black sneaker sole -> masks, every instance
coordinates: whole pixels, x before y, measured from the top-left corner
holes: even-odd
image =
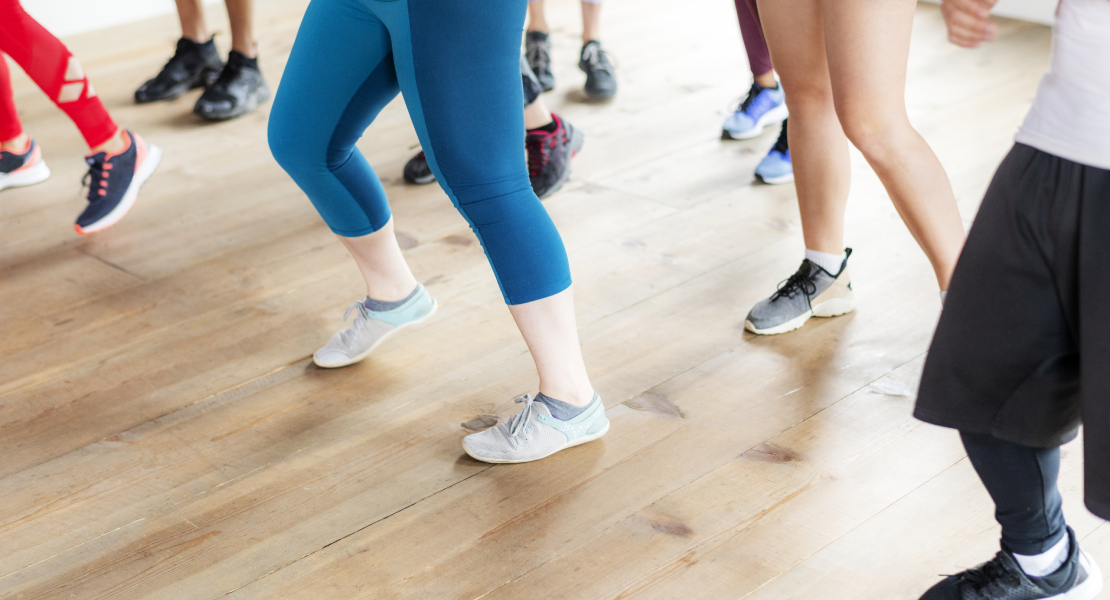
[[[206,87],[212,83],[219,77],[220,69],[207,69],[200,73],[191,81],[186,84],[177,85],[172,88],[165,94],[155,97],[142,97],[141,99],[137,90],[135,94],[134,99],[136,104],[146,104],[155,102],[168,101],[176,99],[193,89]]]
[[[228,111],[216,111],[208,112],[200,110],[200,102],[194,107],[194,114],[209,121],[216,122],[230,120],[244,115],[253,111],[270,97],[270,91],[267,85],[263,84],[264,85],[250,94],[245,102]]]

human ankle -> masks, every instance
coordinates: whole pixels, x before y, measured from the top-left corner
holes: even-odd
[[[112,155],[118,154],[127,148],[127,142],[124,137],[124,129],[118,129],[116,133],[106,141],[90,149],[90,154],[96,154],[101,152],[105,152]]]
[[[30,144],[30,136],[25,132],[10,140],[0,142],[0,148],[7,151],[17,154],[21,154],[26,152]]]

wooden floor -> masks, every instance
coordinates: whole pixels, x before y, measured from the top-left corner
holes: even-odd
[[[755,338],[741,328],[745,311],[797,267],[803,248],[792,186],[752,186],[752,170],[778,134],[775,128],[746,143],[717,139],[724,110],[750,81],[731,3],[723,0],[615,2],[605,6],[606,37],[618,61],[621,93],[610,105],[583,104],[576,62],[577,3],[551,0],[558,88],[544,99],[587,134],[569,186],[545,203],[562,232],[572,261],[582,342],[594,383],[608,405],[613,430],[603,439],[533,464],[491,467],[464,456],[459,439],[490,415],[511,415],[514,395],[535,391],[535,373],[475,238],[438,187],[406,187],[399,175],[417,140],[400,99],[368,130],[360,145],[387,185],[407,259],[442,307],[434,323],[393,339],[364,364],[329,372],[312,367],[310,354],[338,328],[344,308],[363,293],[355,265],[265,148],[266,109],[229,124],[200,124],[189,113],[197,91],[171,103],[138,107],[130,102],[131,91],[165,61],[177,33],[170,17],[69,38],[116,119],[165,148],[165,159],[128,218],[107,232],[79,239],[70,225],[81,208],[82,142],[71,124],[20,74],[16,81],[18,104],[55,175],[43,185],[0,193],[0,598],[26,599],[157,598],[205,599],[496,598],[914,599],[942,573],[956,572],[994,554],[998,535],[990,504],[952,433],[911,419],[914,387],[940,307],[930,269],[866,164],[856,154],[848,230],[860,310],[784,336]],[[921,4],[916,19],[907,96],[912,118],[948,168],[967,223],[1030,102],[1048,55],[1050,32],[1041,26],[1004,20],[998,44],[970,53],[946,44],[938,8]],[[306,0],[260,0],[258,26],[263,69],[276,86]],[[1082,453],[1069,444],[1061,473],[1067,516],[1091,554],[1110,567],[1110,528],[1081,507]]]

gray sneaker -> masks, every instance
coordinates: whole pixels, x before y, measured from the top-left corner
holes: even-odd
[[[846,263],[853,250],[848,248],[839,272],[835,275],[805,259],[797,271],[770,297],[757,303],[746,317],[745,326],[747,330],[760,335],[782,334],[800,328],[812,317],[836,317],[855,310],[855,300]]]
[[[500,423],[484,431],[466,436],[461,444],[468,455],[480,461],[492,463],[522,463],[544,458],[561,450],[595,440],[603,436],[609,429],[609,424],[601,398],[595,394],[591,403],[583,413],[572,419],[565,421],[554,418],[545,404],[535,402],[533,398],[527,395],[517,398],[514,402],[526,404],[524,409],[506,422]]]
[[[344,316],[345,323],[352,311],[358,313],[352,326],[333,335],[327,344],[314,353],[313,358],[316,365],[325,368],[334,368],[346,366],[361,361],[388,337],[400,329],[426,321],[434,315],[437,309],[437,304],[422,285],[418,284],[419,291],[408,302],[397,308],[387,311],[372,311],[367,309],[361,300],[349,307]]]

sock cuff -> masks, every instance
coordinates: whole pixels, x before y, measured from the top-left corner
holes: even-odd
[[[368,310],[374,312],[383,312],[393,310],[400,307],[410,301],[418,294],[422,287],[419,282],[412,292],[403,299],[396,301],[384,301],[373,299],[367,296],[363,303],[364,307]]]
[[[834,276],[839,274],[842,265],[846,257],[846,253],[834,254],[807,249],[804,254],[806,259],[827,271]]]

